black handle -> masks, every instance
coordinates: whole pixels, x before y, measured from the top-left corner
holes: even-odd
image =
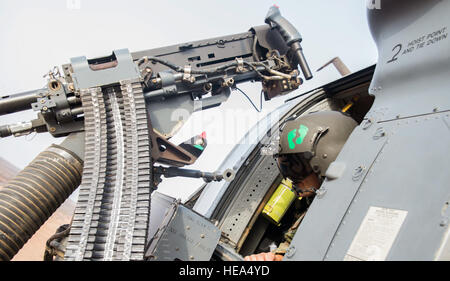
[[[306,80],[310,80],[313,76],[303,53],[300,43],[302,41],[302,37],[295,27],[287,20],[283,17],[282,17],[278,7],[273,5],[269,10],[265,20],[266,23],[276,27],[279,31],[282,36],[285,40],[287,45],[291,47],[292,50]]]
[[[282,17],[278,7],[273,5],[269,10],[268,14],[266,16],[265,22],[273,26],[276,26],[285,40],[288,46],[295,42],[301,42],[302,38],[300,34],[297,30],[289,21]]]

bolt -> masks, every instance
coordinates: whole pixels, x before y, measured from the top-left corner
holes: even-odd
[[[319,199],[324,197],[325,193],[326,195],[327,189],[323,187],[319,189],[316,191],[316,194]]]
[[[56,128],[54,127],[50,127],[50,132],[55,132],[56,130]]]
[[[230,87],[234,84],[234,79],[232,78],[230,78],[225,81],[225,86]]]
[[[190,260],[194,260],[194,256],[190,256],[189,258]]]
[[[295,246],[291,245],[291,247],[290,245],[286,252],[286,256],[289,258],[293,257],[296,251],[296,250]]]
[[[205,238],[205,234],[201,234],[200,236],[202,239]]]
[[[385,136],[386,134],[383,128],[381,127],[379,128],[378,128],[373,136],[373,139],[376,140]]]
[[[353,172],[352,178],[355,182],[356,181],[360,180],[362,176],[364,171],[365,171],[365,167],[361,165],[360,166],[354,169],[354,174]]]
[[[203,89],[207,92],[210,92],[212,89],[212,83],[205,83],[203,88],[205,88]]]
[[[49,110],[48,109],[45,105],[42,109],[45,111]]]
[[[190,226],[187,226],[186,229],[189,230],[190,230]]]
[[[372,126],[373,122],[373,120],[374,119],[370,118],[366,120],[362,126],[363,130],[365,130]]]

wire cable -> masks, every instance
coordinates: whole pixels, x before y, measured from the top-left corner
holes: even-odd
[[[184,72],[184,68],[183,68],[172,63],[168,61],[161,59],[162,58],[143,56],[145,57],[143,57],[137,61],[138,66],[140,66],[145,63],[149,61],[157,63],[159,63],[168,67],[177,72]],[[237,67],[237,62],[234,62],[220,66],[216,68],[201,70],[197,69],[193,69],[191,70],[191,74],[203,74],[210,75],[224,72],[229,68],[233,67]]]
[[[256,72],[259,77],[265,80],[282,80],[288,77],[282,77],[283,73],[278,72],[271,70],[268,66],[261,62],[248,62],[244,61],[243,63],[247,68],[252,70]],[[227,69],[237,67],[239,63],[235,62],[232,62],[215,68],[207,69],[191,69],[190,73],[193,74],[208,75],[212,75],[221,73],[226,72]],[[144,56],[137,61],[137,65],[139,66],[150,61],[155,63],[159,63],[168,67],[177,72],[183,73],[185,72],[184,68],[183,68],[163,59],[155,57]],[[261,73],[256,67],[257,66],[263,67],[267,72],[277,75],[268,76]]]
[[[235,88],[244,95],[248,100],[256,111],[259,113],[262,111],[263,103],[262,99],[263,93],[262,89],[260,95],[260,106],[259,110],[247,94],[243,91],[237,87]]]

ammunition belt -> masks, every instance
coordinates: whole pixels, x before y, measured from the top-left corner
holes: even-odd
[[[138,80],[126,81],[121,81],[120,86],[113,86],[106,88],[92,88],[81,90],[81,97],[83,106],[85,122],[85,157],[82,181],[79,190],[79,196],[70,232],[65,255],[65,260],[143,260],[150,212],[150,196],[152,189],[152,172],[151,145],[148,130],[146,107],[141,85]]]

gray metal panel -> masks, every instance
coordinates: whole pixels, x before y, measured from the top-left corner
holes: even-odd
[[[447,170],[450,166],[450,132],[443,118],[449,119],[448,114],[436,114],[386,123],[382,125],[388,127],[390,132],[386,137],[388,140],[365,178],[361,187],[353,199],[329,248],[326,259],[335,260],[342,260],[347,252],[357,231],[368,209],[372,206],[406,211],[408,212],[389,253],[385,259],[390,260],[433,260],[441,243],[441,239],[447,228],[449,221],[445,222],[442,211],[450,197],[450,174]],[[389,229],[389,224],[382,226]]]
[[[241,56],[244,54],[252,54],[252,45],[254,36],[252,32],[242,33],[196,41],[180,44],[147,50],[135,52],[131,54],[134,60],[137,60],[145,56],[156,56],[160,58],[168,60],[177,65],[183,66],[188,64],[197,68],[202,67],[197,64],[204,64],[213,61],[215,66],[220,65],[218,61],[232,57]],[[165,66],[161,65],[155,65],[154,72],[157,72],[169,69]],[[264,24],[264,26],[266,30],[271,28]],[[211,57],[206,55],[208,54],[215,54]],[[197,56],[204,53],[204,57]],[[207,68],[210,66],[205,66],[203,67]]]
[[[156,191],[154,191],[151,196],[151,207],[149,224],[147,238],[147,242],[154,237],[159,228],[162,224],[164,220],[172,210],[173,205],[178,201],[176,199]]]
[[[146,255],[150,260],[165,261],[181,260],[188,261],[206,261],[210,260],[219,240],[221,234],[220,230],[209,221],[198,214],[178,203],[174,203],[167,209],[166,216],[152,240],[150,242]]]
[[[382,9],[369,10],[369,20],[371,29],[378,48],[379,58],[370,88],[370,93],[375,95],[374,111],[380,108],[386,108],[385,120],[391,120],[396,118],[430,113],[450,109],[450,99],[448,93],[450,86],[450,40],[448,34],[450,26],[450,18],[447,14],[450,10],[450,1],[430,0],[426,1],[418,0],[400,0],[396,1],[384,1]]]
[[[308,212],[293,241],[287,259],[325,260],[328,250],[330,259],[342,259],[350,244],[370,204],[379,204],[383,207],[391,205],[411,209],[399,231],[397,239],[387,259],[433,259],[441,243],[445,243],[448,235],[443,237],[445,230],[439,223],[440,212],[448,198],[448,158],[449,153],[448,122],[428,120],[429,125],[409,129],[408,125],[396,127],[397,122],[418,121],[422,118],[435,118],[434,112],[444,112],[450,109],[449,93],[450,85],[450,40],[448,36],[450,1],[397,0],[383,2],[383,8],[368,10],[369,25],[378,48],[379,58],[369,92],[375,95],[375,102],[367,116],[371,121],[366,120],[351,135],[336,161],[344,163],[347,169],[339,179],[326,180]],[[366,173],[378,156],[385,166],[376,164],[373,171],[379,175],[376,179]],[[384,128],[386,137],[376,133],[380,126]],[[353,168],[360,166],[366,168],[358,175]],[[357,193],[362,182],[369,179],[364,185],[361,195]],[[370,187],[371,197],[365,197],[366,187]],[[360,205],[359,196],[364,196],[366,205]],[[430,240],[419,235],[431,234]],[[385,151],[378,155],[385,143]],[[394,145],[385,141],[392,138]],[[348,223],[344,215],[353,220]],[[412,186],[410,191],[407,185]]]
[[[72,58],[71,63],[74,72],[73,77],[74,84],[77,89],[82,89],[107,85],[113,84],[123,80],[140,78],[140,73],[129,52],[127,49],[114,50],[113,52],[118,63],[116,67],[100,70],[92,70],[89,66],[88,61],[85,56]]]
[[[272,156],[264,156],[261,160],[252,170],[246,180],[242,185],[243,186],[225,215],[225,219],[222,223],[220,227],[225,236],[230,239],[231,242],[237,244],[245,229],[268,190],[272,185],[274,181],[279,175],[279,171],[276,162]]]
[[[179,95],[165,100],[161,102],[159,101],[147,101],[148,116],[152,122],[152,126],[160,133],[164,136],[169,138],[173,136],[187,121],[193,112],[198,101],[194,101],[190,96],[184,95]]]

